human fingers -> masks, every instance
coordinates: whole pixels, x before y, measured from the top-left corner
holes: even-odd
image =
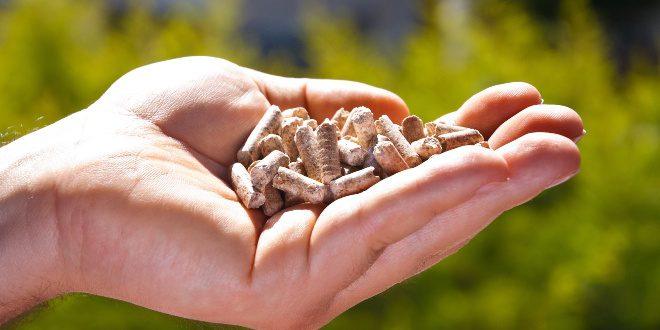
[[[403,100],[395,94],[384,89],[353,81],[325,79],[293,78],[275,76],[252,70],[248,70],[267,97],[270,103],[277,105],[284,109],[299,106],[305,107],[313,118],[319,120],[330,117],[338,109],[342,107],[349,110],[358,106],[365,106],[371,109],[377,117],[385,113],[396,122],[401,121],[408,113],[408,109]]]
[[[545,132],[558,134],[566,137],[574,141],[584,134],[584,130],[583,123],[579,115],[573,110],[565,106],[541,104],[531,106],[514,115],[497,128],[488,141],[491,148],[496,149],[526,134],[534,132]]]
[[[460,125],[477,129],[486,137],[490,136],[500,125],[513,115],[530,106],[541,103],[541,96],[538,90],[533,86],[527,83],[521,82],[511,82],[490,87],[472,96],[456,111],[440,117],[444,120]]]
[[[341,279],[335,283],[324,281],[325,286],[340,290],[363,274],[371,265],[384,249],[421,228],[436,216],[471,198],[479,189],[490,183],[506,180],[508,174],[505,161],[493,151],[476,146],[456,149],[441,155],[403,173],[389,177],[362,193],[341,199],[330,205],[320,216],[313,231],[310,243],[310,273],[313,278]]]
[[[336,296],[332,317],[360,301],[372,296],[428,268],[447,256],[455,252],[503,212],[532,198],[544,190],[568,179],[578,171],[580,160],[579,151],[572,141],[559,135],[547,133],[531,133],[498,149],[496,153],[505,159],[508,165],[510,176],[507,182],[495,182],[480,190],[470,199],[437,216],[417,232],[388,247],[363,276]]]

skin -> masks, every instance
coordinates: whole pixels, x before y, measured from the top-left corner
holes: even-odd
[[[444,117],[458,124],[482,130],[494,150],[469,146],[446,152],[401,175],[390,176],[363,193],[339,199],[326,207],[302,205],[284,210],[268,219],[260,211],[243,209],[228,183],[226,170],[234,160],[238,149],[270,103],[285,108],[303,105],[317,121],[332,115],[336,109],[364,105],[399,122],[409,113],[403,101],[391,92],[354,82],[344,81],[284,78],[257,72],[217,58],[191,57],[157,63],[134,70],[118,80],[94,105],[0,148],[0,323],[37,304],[67,292],[85,292],[124,300],[156,310],[188,318],[260,328],[317,328],[356,304],[428,268],[460,248],[501,213],[572,177],[579,170],[580,156],[574,141],[584,134],[581,120],[573,110],[562,106],[542,105],[540,92],[527,83],[510,83],[491,87],[470,98],[459,110]]]

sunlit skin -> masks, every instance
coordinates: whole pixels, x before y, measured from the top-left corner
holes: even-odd
[[[246,210],[238,201],[227,180],[227,170],[242,143],[270,103],[285,108],[304,105],[317,120],[330,116],[337,109],[364,105],[399,122],[409,113],[404,101],[391,92],[355,82],[278,77],[251,70],[220,59],[204,57],[190,57],[153,64],[134,70],[121,78],[92,106],[0,148],[0,321],[5,321],[45,300],[69,292],[84,292],[120,299],[163,312],[187,318],[259,328],[312,328],[322,326],[347,309],[422,271],[458,250],[503,212],[574,176],[579,170],[580,156],[574,141],[584,134],[581,118],[565,106],[542,104],[539,92],[526,82],[496,85],[474,95],[456,111],[445,116],[460,125],[481,129],[494,150],[473,146],[451,150],[412,169],[383,180],[363,193],[340,199],[327,206],[302,204],[267,218],[258,210]]]

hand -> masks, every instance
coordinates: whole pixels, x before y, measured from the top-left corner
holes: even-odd
[[[228,184],[226,168],[235,161],[236,152],[270,103],[285,108],[304,105],[316,119],[327,117],[340,107],[366,106],[399,122],[409,112],[401,99],[389,92],[356,82],[285,78],[249,70],[220,59],[195,57],[178,59],[145,66],[123,76],[91,107],[2,148],[8,166],[0,166],[0,177],[16,177],[16,171],[30,171],[30,190],[14,178],[11,189],[0,190],[0,210],[11,210],[28,196],[40,196],[41,205],[21,218],[0,218],[0,225],[27,230],[23,240],[0,235],[0,248],[10,252],[0,256],[0,301],[18,301],[20,292],[3,296],[4,289],[33,279],[30,285],[48,288],[30,293],[37,300],[67,292],[80,291],[116,298],[182,317],[254,327],[314,327],[322,325],[350,307],[427,268],[459,249],[501,213],[530,199],[547,188],[571,178],[579,169],[579,153],[573,141],[584,133],[579,115],[564,106],[542,105],[539,91],[524,82],[498,85],[476,94],[448,118],[460,125],[476,128],[483,132],[494,150],[465,146],[442,154],[411,170],[386,178],[365,192],[338,200],[326,207],[305,204],[284,210],[268,220],[259,210],[244,209]],[[26,254],[21,244],[31,245],[34,258],[24,262],[13,262]]]

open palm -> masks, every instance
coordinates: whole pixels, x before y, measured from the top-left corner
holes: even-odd
[[[82,291],[121,299],[164,312],[194,319],[256,327],[316,327],[325,323],[352,306],[421,271],[460,248],[502,212],[528,200],[544,190],[569,178],[579,169],[579,153],[573,141],[584,132],[579,115],[564,106],[542,105],[538,90],[523,82],[495,86],[475,95],[458,110],[446,116],[460,125],[478,128],[488,139],[493,150],[477,147],[463,147],[444,153],[417,167],[384,179],[363,193],[340,199],[327,206],[303,204],[284,210],[268,219],[258,210],[245,210],[228,184],[227,169],[235,160],[236,152],[270,103],[284,108],[303,105],[316,120],[327,117],[340,107],[368,106],[376,115],[387,114],[397,123],[409,112],[401,99],[388,91],[353,82],[287,78],[263,74],[216,58],[192,57],[158,63],[134,70],[117,81],[93,106],[49,128],[71,131],[71,127],[81,127],[68,156],[72,171],[58,180],[60,245],[65,283],[62,291]]]

